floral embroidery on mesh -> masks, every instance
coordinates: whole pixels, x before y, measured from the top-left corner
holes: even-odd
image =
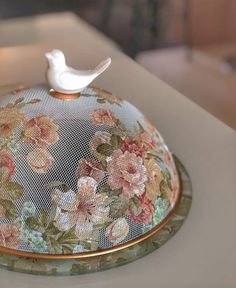
[[[176,202],[180,185],[175,174],[175,166],[171,155],[156,130],[147,119],[143,120],[145,128],[137,121],[132,131],[126,127],[112,110],[103,108],[94,109],[90,114],[90,121],[96,130],[89,142],[90,156],[79,159],[76,170],[70,172],[76,177],[77,188],[72,190],[66,183],[62,183],[56,180],[51,183],[44,183],[51,185],[52,190],[51,197],[52,206],[50,210],[38,209],[32,201],[24,202],[21,211],[17,211],[15,201],[21,198],[25,188],[13,180],[16,172],[15,158],[20,145],[29,145],[31,150],[25,156],[25,160],[34,173],[46,175],[53,166],[54,159],[49,147],[59,141],[59,126],[53,119],[46,115],[42,115],[28,119],[22,109],[27,105],[35,105],[40,101],[35,99],[25,103],[24,97],[0,109],[0,219],[10,219],[11,224],[0,224],[0,245],[13,248],[17,248],[22,240],[34,252],[62,254],[67,253],[79,253],[92,250],[101,249],[99,241],[101,237],[105,237],[110,246],[116,245],[128,239],[132,229],[131,224],[140,225],[141,231],[146,232],[159,223],[167,214],[170,209]],[[96,100],[102,104],[106,102],[122,106],[122,100],[110,97],[104,92],[102,97]]]

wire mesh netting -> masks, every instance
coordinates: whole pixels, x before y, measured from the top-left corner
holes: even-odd
[[[130,241],[142,235],[160,223],[172,210],[177,200],[179,187],[177,174],[172,156],[159,133],[135,107],[105,91],[91,86],[84,90],[78,99],[71,101],[64,101],[51,97],[46,86],[39,86],[0,98],[0,245],[22,251],[55,254],[63,254],[80,253],[108,248]]]

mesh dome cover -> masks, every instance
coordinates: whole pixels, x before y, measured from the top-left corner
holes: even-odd
[[[93,87],[86,88],[77,99],[70,101],[59,100],[51,96],[47,87],[42,85],[1,97],[0,102],[0,247],[6,247],[26,252],[56,254],[69,254],[106,249],[133,240],[147,232],[160,223],[172,210],[178,198],[179,188],[178,176],[172,156],[159,133],[141,113],[129,103],[101,89]]]

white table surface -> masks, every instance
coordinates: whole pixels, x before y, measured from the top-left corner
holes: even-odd
[[[117,288],[124,287],[171,287],[180,288],[189,287],[226,288],[236,287],[236,133],[224,124],[198,106],[146,71],[117,49],[115,45],[86,24],[71,14],[67,13],[19,20],[12,22],[0,22],[0,34],[6,36],[4,41],[0,37],[0,85],[18,82],[38,83],[43,81],[46,62],[43,58],[43,53],[50,48],[62,48],[68,56],[70,64],[84,68],[94,65],[105,56],[111,56],[113,61],[110,70],[99,78],[95,83],[130,101],[142,110],[152,121],[157,127],[174,153],[181,159],[188,171],[192,180],[194,196],[192,208],[190,214],[185,223],[176,236],[155,252],[133,263],[107,271],[79,276],[61,277],[35,276],[0,270],[0,287],[4,288],[79,287]],[[21,36],[25,31],[24,27],[27,27],[31,39]]]

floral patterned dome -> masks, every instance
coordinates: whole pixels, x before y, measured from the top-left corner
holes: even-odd
[[[118,246],[127,245],[142,238],[164,221],[175,207],[179,193],[179,180],[172,156],[159,133],[141,113],[128,102],[114,96],[109,92],[93,87],[86,88],[79,97],[68,102],[51,96],[48,87],[42,85],[12,93],[0,98],[0,252],[2,247],[30,253],[61,254],[84,253],[88,251],[100,251]]]

